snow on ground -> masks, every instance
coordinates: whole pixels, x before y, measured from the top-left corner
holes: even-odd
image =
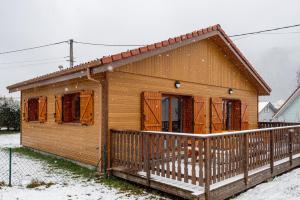
[[[282,175],[275,178],[271,181],[266,183],[261,184],[252,189],[249,190],[235,198],[233,199],[236,200],[290,200],[299,200],[300,198],[300,168],[299,168],[287,173]]]
[[[100,183],[97,183],[93,180],[87,180],[86,178],[80,177],[64,170],[58,169],[54,169],[45,162],[23,155],[15,153],[12,161],[14,166],[12,172],[13,187],[0,187],[0,200],[41,200],[39,199],[48,200],[66,200],[64,199],[73,200],[79,199],[82,200],[92,200],[105,199],[109,200],[114,199],[126,199],[130,200],[135,199],[158,199],[162,197],[151,195],[145,192],[140,195],[135,195],[119,191],[118,189],[110,188]],[[0,136],[0,182],[4,180],[7,184],[8,174],[8,152],[1,147],[15,146],[19,146],[19,134],[6,134]],[[44,181],[47,183],[52,182],[56,183],[48,188],[43,186],[33,189],[25,188],[30,183],[32,179],[36,179],[40,181]]]

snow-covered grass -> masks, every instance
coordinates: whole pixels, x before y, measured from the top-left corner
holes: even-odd
[[[58,167],[62,164],[52,164],[46,159],[41,159],[37,156],[34,156],[18,148],[14,150],[13,159],[13,176],[12,181],[13,187],[3,186],[5,187],[0,186],[0,200],[13,200],[17,199],[22,200],[50,200],[54,199],[61,200],[69,199],[71,200],[80,199],[84,200],[111,199],[159,199],[164,198],[155,193],[147,191],[144,189],[134,185],[118,179],[106,180],[95,177],[87,177],[75,170],[68,170]],[[8,154],[7,151],[3,147],[19,147],[19,134],[6,134],[0,136],[0,183],[3,178],[7,185]],[[27,188],[27,186],[31,184],[32,180],[43,182],[49,185],[44,185],[34,188]]]
[[[259,200],[299,200],[300,198],[300,168],[297,168],[292,171],[277,177],[270,181],[269,182],[263,183],[241,194],[235,198],[233,199],[236,200],[254,200],[252,199]]]

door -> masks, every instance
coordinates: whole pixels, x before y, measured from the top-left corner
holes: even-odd
[[[163,95],[162,98],[162,131],[173,132],[181,132],[192,133],[193,131],[193,101],[192,97],[187,96],[173,95]]]

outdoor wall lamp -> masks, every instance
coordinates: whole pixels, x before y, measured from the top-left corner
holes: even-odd
[[[175,86],[176,88],[180,88],[181,86],[181,82],[178,80],[175,81]]]
[[[230,94],[230,95],[234,93],[233,89],[231,88],[228,89],[228,94]]]

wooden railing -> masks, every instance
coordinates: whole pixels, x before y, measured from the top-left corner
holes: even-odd
[[[137,174],[145,176],[149,182],[151,177],[162,177],[205,187],[205,195],[210,195],[210,185],[238,175],[242,175],[246,185],[248,182],[249,172],[264,166],[269,166],[271,173],[274,167],[274,162],[286,158],[292,163],[292,155],[300,153],[300,125],[292,126],[269,128],[215,134],[189,134],[185,133],[153,132],[116,130],[111,130],[110,139],[110,168],[123,168],[129,173]]]

